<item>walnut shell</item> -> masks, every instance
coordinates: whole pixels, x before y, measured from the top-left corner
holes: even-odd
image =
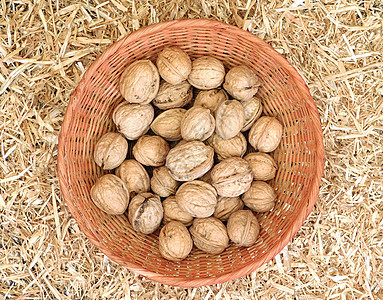
[[[193,246],[193,242],[189,232],[185,225],[180,222],[176,221],[171,221],[164,226],[161,230],[159,236],[159,250],[161,255],[166,259],[173,261],[179,261],[184,259],[188,256],[191,251]]]
[[[211,174],[211,170],[210,170],[201,177],[197,179],[203,181],[209,184],[212,184]]]
[[[240,195],[247,191],[250,188],[253,178],[251,170],[247,161],[241,158],[237,157],[232,157],[225,159],[216,165],[215,165],[211,172],[211,176],[213,184],[217,191],[218,195],[225,197],[235,197]]]
[[[160,79],[158,71],[155,65],[151,61],[147,60],[137,60],[130,64],[122,74],[119,81],[120,87],[120,91],[123,97],[130,103],[148,104],[155,98],[158,92],[159,88]]]
[[[145,169],[140,163],[133,159],[128,159],[130,160],[126,160],[116,169],[115,174],[122,179],[131,194],[133,193],[138,194],[136,193],[148,192],[150,189],[150,177]]]
[[[262,112],[262,106],[261,101],[258,97],[254,97],[247,101],[241,101],[241,103],[244,109],[245,113],[245,121],[242,129],[240,130],[243,132],[249,130],[256,120],[261,116]]]
[[[97,142],[95,146],[94,155],[94,159],[97,165],[106,170],[111,170],[119,166],[125,159],[127,155],[128,151],[128,143],[124,137],[120,133],[110,132],[103,135]]]
[[[169,171],[167,167],[163,166],[162,167],[156,168],[153,171],[153,175],[151,179],[151,187],[152,191],[161,197],[167,197],[175,194],[177,189],[179,185],[179,182],[178,182],[172,178]]]
[[[108,214],[115,215],[123,214],[127,208],[129,203],[129,192],[123,181],[118,177],[112,174],[106,174],[99,178],[96,182],[92,187],[90,193],[92,199],[96,206],[103,211]]]
[[[117,106],[113,113],[112,118],[117,127],[117,130],[125,136],[129,140],[135,140],[146,133],[149,129],[149,127],[154,117],[154,110],[151,104],[147,104],[143,105],[139,104],[132,104],[124,102]]]
[[[216,133],[224,139],[229,139],[234,137],[240,132],[243,127],[245,120],[245,112],[243,107],[239,101],[233,100],[226,100],[219,106],[215,113],[216,127]]]
[[[212,147],[206,145],[200,141],[191,141],[179,146],[178,145],[169,151],[168,155],[166,159],[166,165],[170,171],[170,175],[177,181],[190,181],[200,177],[210,170],[213,165],[214,161],[214,151]]]
[[[250,153],[243,158],[248,162],[253,174],[253,178],[254,180],[258,180],[267,181],[272,179],[275,177],[277,168],[276,164],[273,158],[268,154],[260,152],[252,152],[254,153]]]
[[[192,69],[189,75],[188,80],[190,84],[199,89],[205,90],[212,89],[219,87],[222,83],[224,79],[225,75],[225,71],[223,63],[217,59],[210,56],[204,56],[194,60],[192,63]]]
[[[194,217],[201,218],[205,218],[213,215],[215,208],[217,204],[217,193],[215,189],[209,184],[205,182],[198,180],[193,180],[195,181],[186,182],[182,184],[179,188],[176,193],[176,201],[180,208]]]
[[[164,212],[164,222],[167,223],[175,220],[180,222],[187,226],[191,225],[193,221],[193,216],[181,209],[176,201],[176,197],[174,196],[169,196],[169,197],[165,199],[162,203]]]
[[[218,219],[213,217],[208,217],[210,218],[194,219],[193,224],[189,230],[192,236],[193,241],[195,246],[199,249],[207,253],[212,254],[219,254],[223,252],[229,245],[229,240],[226,228],[224,224]]]
[[[240,210],[235,212],[229,217],[227,225],[227,229],[230,240],[239,246],[248,247],[252,246],[257,240],[259,235],[260,227],[258,220],[250,210]]]
[[[246,101],[251,99],[257,92],[260,85],[260,81],[254,70],[244,65],[239,65],[229,70],[225,77],[225,81],[223,86],[228,93],[234,98],[241,101]]]
[[[150,127],[154,133],[160,136],[169,141],[176,141],[182,139],[181,132],[181,123],[182,119],[186,112],[186,110],[182,108],[173,108],[175,109],[170,109],[163,112],[155,118]]]
[[[266,212],[270,210],[274,207],[276,199],[275,191],[270,185],[265,182],[261,181],[254,181],[251,185],[250,189],[243,194],[242,199],[245,205],[252,210],[256,212]]]
[[[173,108],[179,108],[184,106],[188,104],[192,100],[193,96],[193,90],[190,84],[186,81],[181,82],[181,83],[176,85],[172,85],[166,82],[167,81],[162,81],[160,85],[159,90],[157,95],[153,101],[153,104],[162,110],[165,110]]]
[[[217,155],[218,160],[222,160],[231,157],[242,157],[245,153],[247,149],[247,143],[246,139],[242,133],[239,134],[232,138],[228,139],[224,139],[217,134],[213,134],[208,140],[207,142],[214,150]]]
[[[192,66],[190,58],[187,53],[180,48],[175,46],[165,47],[158,55],[156,63],[160,74],[163,79],[167,82],[173,85],[179,84],[187,79],[191,71],[191,66]]]
[[[133,197],[129,205],[128,214],[128,218],[134,230],[135,230],[144,234],[149,234],[154,232],[159,227],[163,217],[163,209],[161,201],[159,196],[151,193],[141,193]]]
[[[229,100],[227,93],[222,89],[214,89],[210,90],[203,90],[198,93],[195,99],[194,106],[200,106],[204,107],[208,109],[213,113],[214,113],[221,103],[225,101],[225,100]]]
[[[162,138],[158,136],[154,136],[144,135],[138,139],[137,143],[133,146],[133,155],[136,160],[142,164],[146,166],[152,166],[157,167],[165,164],[166,157],[170,148],[167,142]]]
[[[275,150],[279,146],[282,136],[283,128],[281,123],[274,117],[264,116],[257,120],[250,130],[248,138],[250,144],[253,146],[255,150],[259,150],[261,152],[271,152]]]
[[[203,141],[210,137],[213,133],[215,128],[215,119],[211,114],[209,109],[201,107],[192,107],[187,111],[183,117],[181,124],[181,134],[183,139],[188,141],[197,140]]]
[[[222,221],[227,221],[231,214],[239,210],[243,209],[244,205],[242,200],[238,197],[223,197],[219,196],[218,198],[217,205],[214,212],[213,216],[221,220]]]

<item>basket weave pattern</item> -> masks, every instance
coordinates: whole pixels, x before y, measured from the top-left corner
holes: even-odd
[[[59,137],[58,174],[63,196],[72,215],[90,241],[115,262],[153,280],[175,286],[198,286],[220,283],[246,275],[270,260],[291,240],[309,214],[316,201],[324,163],[323,138],[317,108],[304,81],[292,66],[266,43],[250,33],[221,22],[201,19],[197,20],[179,20],[156,24],[141,29],[127,36],[109,47],[89,68],[71,97]],[[254,69],[264,83],[257,94],[262,99],[265,114],[277,117],[285,126],[281,145],[274,155],[278,168],[277,176],[272,184],[276,187],[277,205],[269,212],[258,215],[261,227],[260,237],[255,245],[249,248],[237,248],[231,245],[223,254],[213,256],[194,249],[187,259],[180,262],[170,262],[159,255],[157,235],[141,235],[131,228],[126,215],[112,216],[105,214],[94,205],[90,197],[90,189],[96,180],[105,173],[93,161],[94,144],[103,134],[115,129],[111,116],[115,107],[123,100],[118,89],[118,80],[125,68],[133,61],[146,58],[154,61],[158,53],[167,45],[177,45],[186,51],[193,59],[205,55],[211,55],[223,61],[226,69],[242,63]]]

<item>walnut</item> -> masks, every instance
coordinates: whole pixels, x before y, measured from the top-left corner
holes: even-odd
[[[213,184],[217,191],[218,195],[225,197],[235,197],[240,195],[247,191],[250,187],[253,178],[251,170],[247,161],[241,158],[237,157],[232,157],[225,159],[216,165],[215,165],[211,172],[211,176]]]
[[[272,179],[275,177],[277,168],[276,164],[273,158],[268,154],[260,152],[253,152],[255,153],[250,153],[243,158],[248,162],[251,169],[252,169],[253,177],[254,180],[258,180],[267,181]]]
[[[209,218],[194,219],[193,224],[190,228],[190,232],[195,246],[199,249],[207,253],[212,254],[219,254],[223,252],[229,245],[229,239],[227,233],[226,227],[221,221],[216,218],[212,217],[207,217]]]
[[[192,63],[192,69],[189,75],[188,80],[190,84],[199,89],[205,90],[212,89],[219,87],[222,83],[224,79],[225,75],[225,71],[223,63],[217,59],[209,56],[204,56],[194,60]]]
[[[131,199],[129,206],[128,213],[128,218],[134,230],[135,230],[144,234],[149,234],[154,232],[159,227],[163,217],[163,209],[161,201],[159,196],[151,193],[140,193]]]
[[[247,149],[247,143],[246,139],[242,133],[238,133],[235,137],[228,139],[224,139],[217,134],[214,134],[208,139],[207,143],[214,149],[217,156],[218,160],[222,160],[231,157],[242,157],[245,153]]]
[[[229,139],[234,137],[240,132],[243,127],[245,120],[245,112],[243,107],[239,101],[233,100],[226,100],[219,106],[215,113],[216,125],[216,133],[224,139]]]
[[[157,194],[161,197],[167,197],[171,195],[174,195],[179,185],[177,181],[172,178],[167,167],[163,166],[162,167],[156,168],[153,171],[153,175],[151,179],[151,188],[153,192]]]
[[[159,236],[159,250],[161,255],[166,259],[173,261],[179,261],[184,259],[188,256],[191,251],[193,246],[193,242],[189,232],[185,225],[180,222],[176,221],[171,221],[164,226],[161,230]]]
[[[167,142],[162,138],[158,136],[154,136],[144,135],[138,139],[137,143],[133,146],[133,155],[136,160],[142,164],[146,166],[152,166],[156,167],[159,166],[164,165],[166,158],[170,148]]]
[[[127,208],[129,203],[129,192],[127,188],[123,182],[120,178],[112,174],[106,174],[99,178],[96,182],[92,187],[90,193],[92,199],[96,206],[103,211],[108,214],[114,215],[123,214]]]
[[[177,146],[170,150],[166,159],[166,165],[170,171],[170,175],[177,181],[190,181],[200,177],[210,170],[213,165],[214,161],[214,150],[210,146],[206,146],[203,142],[199,141],[192,141],[184,144],[180,146]]]
[[[188,104],[192,100],[193,96],[193,90],[190,84],[186,81],[180,83],[176,85],[172,85],[164,81],[162,81],[157,95],[153,101],[153,104],[162,110],[166,110],[172,108],[177,108],[182,107]]]
[[[116,169],[115,174],[122,179],[131,194],[133,193],[138,194],[136,193],[148,192],[150,189],[150,177],[145,169],[140,163],[133,159],[128,159],[130,160],[126,160]]]
[[[264,116],[257,120],[250,130],[248,139],[250,144],[254,147],[255,150],[259,150],[261,152],[271,152],[275,150],[279,146],[282,136],[282,132],[283,130],[282,125],[275,117]]]
[[[266,212],[270,210],[274,207],[276,199],[275,191],[270,185],[265,182],[261,181],[254,181],[251,185],[249,190],[243,194],[242,199],[245,205],[252,210],[256,212]]]
[[[259,235],[260,227],[258,220],[250,210],[240,210],[235,212],[229,217],[227,225],[227,229],[230,240],[239,246],[248,247],[252,246],[257,240]]]
[[[203,141],[210,137],[213,133],[215,128],[215,119],[211,114],[209,109],[201,107],[191,107],[185,114],[182,120],[181,125],[181,132],[182,138],[188,141],[197,140]]]
[[[94,159],[97,165],[106,170],[111,170],[119,166],[125,159],[127,155],[128,149],[128,143],[124,137],[120,133],[110,132],[103,135],[98,141],[95,146],[94,155]]]
[[[169,83],[174,85],[178,84],[187,79],[191,71],[191,61],[187,53],[180,48],[175,46],[171,46],[163,49],[158,55],[156,63],[160,74],[163,79]]]
[[[214,113],[220,104],[225,101],[229,99],[227,93],[222,89],[213,89],[211,90],[203,90],[198,93],[195,99],[194,106],[200,106],[204,107],[208,109],[213,113]]]
[[[249,130],[256,120],[260,117],[262,113],[262,108],[261,101],[258,97],[254,97],[247,101],[241,101],[241,103],[244,109],[245,113],[245,122],[242,129],[240,130],[243,132]]]
[[[159,88],[160,79],[158,71],[156,67],[151,61],[147,60],[137,60],[129,65],[126,69],[122,74],[119,81],[120,85],[120,91],[123,97],[130,103],[148,104],[154,99],[158,92]]]
[[[244,205],[242,200],[238,197],[223,197],[219,196],[218,198],[217,205],[214,212],[213,216],[221,220],[222,221],[227,221],[231,214],[239,210],[243,209]]]
[[[176,201],[180,208],[194,217],[201,218],[205,218],[213,215],[215,208],[217,204],[217,193],[215,189],[209,184],[205,182],[198,180],[193,180],[195,181],[186,182],[182,184],[179,188],[176,193]]]
[[[137,104],[132,104],[124,102],[117,106],[113,113],[113,120],[117,127],[117,130],[125,136],[129,140],[135,140],[147,132],[152,121],[154,117],[154,110],[151,104],[147,104],[143,105]]]
[[[225,81],[223,85],[224,89],[234,98],[241,101],[246,101],[251,99],[257,92],[260,85],[260,81],[254,70],[244,65],[239,65],[229,70],[225,77]]]
[[[185,225],[186,226],[187,226],[191,225],[193,221],[193,217],[188,213],[181,209],[176,201],[176,197],[174,196],[169,196],[169,197],[165,199],[162,203],[164,212],[164,222],[167,223],[174,220],[179,221]]]
[[[186,110],[182,108],[173,108],[175,109],[170,109],[163,112],[158,116],[154,120],[151,125],[151,128],[154,133],[160,136],[169,141],[176,141],[182,139],[181,132],[181,123],[182,119],[186,112]]]
[[[211,174],[211,170],[208,171],[208,172],[203,175],[203,176],[198,179],[199,180],[203,181],[209,184],[212,184]]]

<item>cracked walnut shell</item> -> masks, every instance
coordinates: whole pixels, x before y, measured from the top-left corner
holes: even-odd
[[[223,85],[224,89],[234,98],[241,101],[245,101],[249,100],[257,93],[260,82],[258,77],[254,71],[250,68],[244,65],[239,65],[229,70],[225,77],[225,81]]]
[[[250,210],[240,210],[235,212],[229,217],[227,225],[227,229],[230,240],[234,242],[237,246],[249,247],[253,245],[257,240],[259,235],[260,227],[258,220]]]
[[[101,137],[97,142],[95,146],[94,155],[94,159],[97,165],[106,170],[111,170],[119,166],[125,159],[127,155],[128,151],[128,143],[124,137],[119,133],[112,132],[108,132]]]
[[[241,101],[241,103],[244,109],[245,113],[245,121],[242,129],[240,130],[243,132],[249,130],[256,120],[260,117],[262,113],[262,108],[261,101],[258,97],[254,97],[247,101]]]
[[[127,188],[123,182],[120,178],[112,174],[106,174],[99,178],[96,182],[92,187],[90,193],[92,199],[96,206],[106,213],[108,214],[115,215],[123,214],[128,206],[129,202],[129,192]]]
[[[177,141],[182,138],[181,133],[181,123],[182,119],[186,112],[186,110],[182,108],[173,108],[163,112],[155,118],[150,127],[154,133],[162,137],[166,140],[171,141]]]
[[[161,166],[163,167],[156,168],[153,170],[153,174],[151,180],[151,187],[152,191],[161,197],[167,197],[175,194],[177,189],[179,185],[179,182],[178,182],[172,178],[167,167],[165,166]]]
[[[160,79],[158,71],[155,65],[151,61],[147,60],[137,60],[130,64],[122,74],[119,81],[120,85],[120,91],[123,97],[130,103],[148,104],[155,98],[159,89]]]
[[[140,137],[136,143],[133,147],[133,155],[136,160],[142,164],[146,166],[152,166],[157,167],[165,164],[166,157],[170,148],[167,142],[162,138],[158,136],[153,136],[145,135]]]
[[[277,168],[276,164],[273,158],[268,154],[260,152],[252,152],[254,153],[250,153],[243,158],[248,162],[253,174],[253,178],[254,180],[258,180],[267,181],[272,179],[275,177]]]
[[[213,89],[211,90],[203,90],[198,93],[195,99],[194,106],[200,106],[204,107],[208,109],[213,113],[214,113],[221,103],[227,100],[229,100],[227,93],[222,89]]]
[[[193,221],[193,216],[181,209],[176,200],[176,196],[169,196],[169,197],[165,199],[162,203],[164,212],[164,222],[167,223],[175,220],[180,222],[187,226],[191,225]]]
[[[165,258],[172,261],[179,261],[187,257],[191,251],[193,246],[193,242],[189,232],[185,225],[177,221],[171,221],[164,226],[161,230],[159,236],[159,250],[161,255]]]
[[[215,119],[211,114],[209,109],[201,107],[192,107],[185,113],[181,122],[181,134],[183,139],[188,141],[197,140],[203,141],[210,137],[213,133],[215,128]]]
[[[217,156],[218,160],[222,160],[231,157],[242,157],[245,153],[247,149],[247,143],[246,139],[242,133],[238,133],[235,137],[228,139],[224,139],[217,134],[213,134],[208,140],[208,144],[214,149]]]
[[[274,207],[276,199],[275,191],[270,185],[265,182],[261,181],[254,181],[251,185],[250,189],[243,194],[242,199],[245,205],[252,210],[256,212],[266,212],[270,210]]]
[[[215,113],[216,127],[216,133],[224,139],[229,139],[234,137],[240,132],[243,127],[245,120],[245,112],[243,107],[239,101],[233,100],[226,100],[219,106]]]
[[[242,200],[238,197],[223,197],[219,196],[218,198],[217,205],[214,212],[213,216],[221,220],[222,221],[227,221],[231,214],[239,210],[243,209],[244,205]]]
[[[192,69],[189,75],[188,80],[191,85],[197,88],[202,90],[206,90],[213,89],[219,87],[222,83],[224,79],[225,75],[225,71],[223,63],[217,59],[210,56],[204,56],[194,60],[192,63]]]
[[[190,84],[186,81],[180,83],[176,85],[172,85],[166,82],[167,81],[162,81],[160,85],[159,90],[157,95],[153,101],[153,104],[162,110],[165,110],[173,108],[179,108],[184,106],[188,104],[192,100],[193,96],[193,90]]]
[[[281,123],[274,117],[264,116],[257,120],[250,130],[248,138],[249,143],[253,146],[255,150],[259,150],[261,152],[271,152],[275,150],[279,146],[282,136],[283,128]]]
[[[148,192],[150,189],[150,177],[145,169],[140,163],[133,159],[128,159],[130,160],[126,160],[116,169],[115,174],[122,179],[131,194],[134,193],[136,194],[144,192]]]

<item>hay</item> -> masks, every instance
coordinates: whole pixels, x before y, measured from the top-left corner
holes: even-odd
[[[144,1],[112,0],[104,2],[94,1],[0,1],[0,277],[0,294],[7,298],[30,299],[94,299],[98,298],[119,299],[308,299],[383,299],[383,188],[382,164],[383,158],[383,6],[380,1],[313,0],[277,1],[234,0],[214,1]],[[247,277],[220,285],[193,289],[172,288],[148,281],[115,264],[97,250],[84,236],[69,214],[61,197],[56,172],[57,139],[69,97],[85,70],[109,44],[139,27],[160,21],[186,17],[191,18],[205,17],[221,20],[249,30],[264,39],[296,66],[308,84],[319,109],[323,126],[327,162],[319,199],[316,207],[294,239],[275,259]]]

